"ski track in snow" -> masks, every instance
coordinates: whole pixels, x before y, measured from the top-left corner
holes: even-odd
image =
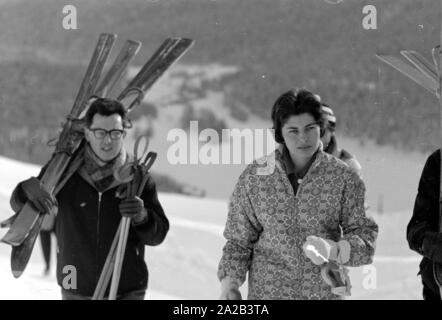
[[[190,229],[195,231],[199,231],[208,233],[212,235],[221,237],[224,229],[225,228],[211,223],[196,222],[183,218],[172,217],[170,218],[171,228],[178,227]]]
[[[216,277],[216,268],[224,240],[222,235],[227,211],[227,202],[222,200],[195,198],[179,195],[159,193],[159,198],[170,221],[171,230],[163,245],[146,249],[151,278],[146,298],[155,300],[174,299],[216,299],[219,287]],[[420,257],[409,251],[399,250],[398,255],[375,255],[374,265],[378,273],[377,290],[367,290],[362,288],[364,273],[363,268],[350,268],[353,289],[352,299],[419,299],[421,290],[419,280],[416,276]],[[40,249],[37,244],[34,253],[24,274],[18,279],[14,279],[9,268],[9,258],[10,250],[6,245],[0,244],[0,299],[61,299],[60,290],[54,274],[43,278],[43,265]],[[0,219],[7,219],[13,212],[9,207],[9,198],[12,190],[18,182],[39,172],[40,167],[0,157],[0,166],[2,170],[2,179],[0,186]],[[397,217],[404,217],[402,213],[392,213],[391,218],[388,214],[376,218],[384,224],[391,220],[389,225],[396,226]],[[177,274],[176,270],[182,270],[182,274]],[[0,236],[6,231],[0,230]],[[203,295],[206,287],[207,295]],[[407,251],[411,255],[404,255]],[[244,288],[241,288],[245,297]]]

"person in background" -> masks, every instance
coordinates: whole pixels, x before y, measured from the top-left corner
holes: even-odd
[[[336,125],[336,117],[331,107],[325,103],[321,103],[321,112],[324,124],[324,132],[321,138],[323,145],[324,151],[336,157],[341,160],[345,163],[359,175],[362,176],[361,167],[360,163],[357,161],[356,157],[346,150],[338,147],[337,139],[335,135]]]

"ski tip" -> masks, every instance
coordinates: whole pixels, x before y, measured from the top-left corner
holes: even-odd
[[[195,40],[188,38],[182,38],[181,41],[187,44],[187,45],[192,46],[195,42]]]
[[[23,270],[12,270],[12,273],[14,277],[15,278],[17,279],[18,278],[23,274]]]
[[[101,33],[99,37],[108,38],[116,39],[118,35],[116,34],[111,33],[107,33],[103,32],[105,33]]]
[[[136,45],[141,46],[142,44],[142,42],[137,40],[129,39],[127,40],[126,41],[126,42],[132,44],[132,45]]]
[[[180,37],[170,37],[165,40],[167,41],[174,41],[178,43],[181,43],[192,44],[196,41],[190,38]]]
[[[13,275],[16,279],[20,277],[23,273],[26,267],[29,257],[23,261],[23,259],[19,259],[22,257],[17,257],[17,249],[15,248],[13,248],[11,255],[11,270]]]
[[[0,241],[1,243],[10,244],[7,240],[6,238],[5,240],[5,237],[1,238]]]
[[[0,238],[0,242],[13,246],[13,247],[16,246],[22,245],[20,244],[24,241],[21,241],[17,240],[14,238],[7,237],[7,233],[1,240]]]

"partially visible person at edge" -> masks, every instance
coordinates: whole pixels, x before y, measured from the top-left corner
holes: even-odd
[[[415,200],[414,208],[412,217],[407,227],[407,239],[410,249],[418,253],[423,256],[419,266],[421,279],[423,286],[423,298],[426,300],[441,300],[441,291],[435,279],[435,271],[438,271],[442,280],[442,233],[438,233],[439,221],[440,174],[441,158],[440,150],[436,150],[427,158],[419,183],[417,196]],[[439,268],[434,271],[435,263],[439,264]]]
[[[20,183],[11,195],[11,206],[16,212],[28,199],[40,213],[58,211],[56,218],[57,258],[57,280],[62,289],[62,300],[84,300],[92,297],[122,216],[132,218],[117,295],[117,299],[129,299],[140,300],[144,299],[148,281],[148,272],[144,257],[144,245],[158,246],[164,239],[169,229],[169,223],[158,200],[155,183],[150,175],[141,196],[128,199],[118,197],[122,183],[114,179],[114,172],[133,159],[122,146],[130,123],[124,108],[118,101],[106,99],[98,99],[92,103],[85,116],[86,126],[84,132],[87,143],[82,157],[77,158],[77,162],[72,164],[63,180],[62,185],[55,197],[44,189],[38,179],[33,177]],[[74,266],[76,283],[63,287],[64,273],[64,266]],[[40,178],[46,168],[42,168]],[[109,287],[105,295],[108,296]]]
[[[273,153],[248,165],[239,178],[230,200],[224,235],[227,241],[224,247],[217,274],[221,284],[221,299],[241,299],[239,288],[244,282],[248,272],[248,299],[343,299],[342,293],[337,293],[322,272],[327,262],[334,262],[347,266],[358,266],[372,263],[378,230],[377,224],[365,214],[364,205],[365,188],[363,182],[357,174],[341,161],[323,151],[320,136],[322,129],[320,101],[307,90],[289,90],[277,99],[272,110],[272,117],[275,139],[280,145]],[[266,167],[271,163],[275,165]]]
[[[321,103],[321,113],[323,118],[324,124],[324,133],[321,138],[323,145],[324,151],[334,156],[343,161],[351,168],[360,176],[362,176],[361,167],[360,163],[357,161],[356,157],[346,150],[339,148],[335,134],[336,126],[336,118],[332,109],[330,106],[324,103]]]

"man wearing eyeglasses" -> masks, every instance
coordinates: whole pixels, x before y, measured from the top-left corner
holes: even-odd
[[[57,209],[56,225],[57,247],[57,280],[62,289],[62,298],[66,300],[84,300],[92,297],[122,216],[131,217],[132,224],[130,228],[117,295],[117,299],[131,299],[140,300],[144,299],[148,278],[147,266],[144,260],[144,245],[158,245],[164,240],[169,228],[169,223],[158,200],[155,183],[150,176],[140,197],[120,199],[121,182],[114,179],[114,173],[131,159],[126,152],[123,145],[127,129],[130,125],[125,109],[118,100],[98,99],[92,103],[85,116],[85,127],[84,131],[86,142],[84,153],[75,170],[70,170],[69,177],[63,179],[64,184],[55,197],[44,190],[38,178],[33,177],[20,183],[14,191],[11,200],[11,207],[18,209],[28,200],[38,211],[47,213]],[[70,281],[66,281],[67,270],[75,272],[69,274]],[[40,178],[46,168],[43,168]]]

